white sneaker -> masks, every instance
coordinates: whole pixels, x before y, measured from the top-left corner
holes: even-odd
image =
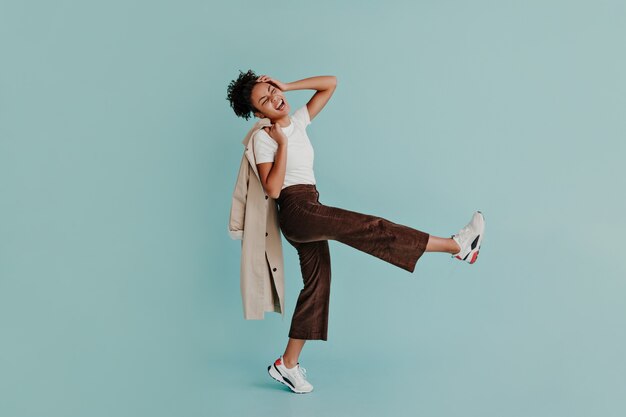
[[[457,254],[451,255],[460,260],[469,262],[472,265],[477,259],[484,232],[485,226],[485,221],[484,217],[480,211],[476,211],[468,224],[456,234],[451,237],[458,244],[461,249]]]
[[[294,393],[307,393],[312,391],[313,387],[306,379],[306,369],[300,366],[299,363],[294,367],[289,369],[284,364],[283,356],[281,355],[272,365],[268,366],[268,371],[271,377],[280,382],[288,386]]]

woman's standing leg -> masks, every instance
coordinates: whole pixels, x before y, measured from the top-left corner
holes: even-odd
[[[305,243],[298,243],[286,238],[293,247],[297,250],[299,257],[302,277],[304,286],[300,292],[292,318],[289,334],[289,341],[283,355],[286,367],[290,368],[296,365],[301,351],[306,340],[327,340],[331,275],[331,268],[329,246],[328,241],[320,241]]]
[[[330,255],[328,241],[321,241],[302,243],[290,241],[297,251],[299,256],[302,279],[304,285],[298,297],[289,332],[289,337],[294,339],[327,340],[331,275]]]
[[[289,338],[289,340],[283,355],[284,363],[287,368],[291,368],[295,367],[298,362],[298,359],[306,341],[305,339],[301,339]]]

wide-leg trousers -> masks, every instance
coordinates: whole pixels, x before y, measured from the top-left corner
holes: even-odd
[[[293,316],[289,333],[290,338],[327,341],[331,274],[331,264],[328,240],[335,240],[374,256],[410,272],[414,271],[416,263],[424,252],[429,238],[429,234],[404,225],[394,223],[384,218],[324,205],[319,202],[319,193],[315,185],[307,184],[298,184],[283,188],[277,200],[279,211],[279,224],[284,237],[298,252],[304,286],[299,295]]]

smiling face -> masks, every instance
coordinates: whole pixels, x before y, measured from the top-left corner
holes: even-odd
[[[254,115],[257,117],[262,118],[266,117],[273,121],[284,117],[289,114],[290,107],[282,91],[269,83],[262,82],[258,82],[253,88],[251,93],[250,100],[255,109]]]

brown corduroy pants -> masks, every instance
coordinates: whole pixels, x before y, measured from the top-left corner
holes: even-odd
[[[413,273],[417,261],[425,251],[429,234],[410,227],[394,223],[384,218],[324,205],[319,202],[319,194],[315,185],[298,184],[283,188],[277,200],[279,211],[279,224],[284,237],[298,252],[304,286],[299,295],[293,316],[289,333],[290,338],[313,340],[327,340],[331,274],[330,257],[328,240],[338,241],[381,259]]]

